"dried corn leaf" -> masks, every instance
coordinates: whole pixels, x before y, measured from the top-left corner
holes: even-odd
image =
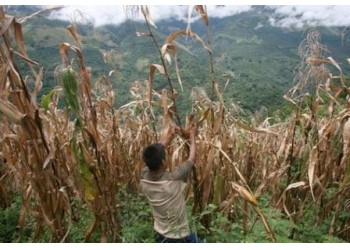
[[[190,28],[191,21],[192,13],[195,7],[196,6],[191,5],[188,7],[188,11],[187,15],[188,13],[188,18],[187,18],[188,20],[186,30],[186,32],[190,32],[191,30],[191,26]]]
[[[207,26],[209,25],[209,21],[207,13],[206,6],[202,5],[196,5],[195,8],[200,14],[205,25]]]
[[[18,19],[18,22],[23,23],[32,18],[40,14],[48,12],[61,10],[61,9],[65,7],[54,7],[52,8],[48,8],[42,9],[28,16],[21,18]]]
[[[175,167],[179,161],[180,157],[180,150],[183,149],[183,148],[185,144],[184,140],[173,152],[171,156],[171,167]]]
[[[217,143],[217,145],[214,145],[219,148],[220,151],[231,164],[233,164],[236,174],[237,174],[242,182],[248,187],[247,183],[245,179],[237,167],[237,166],[234,165],[233,162],[230,158],[222,149],[220,143]]]
[[[15,18],[12,16],[5,16],[7,17],[3,20],[0,21],[2,21],[1,26],[0,36],[2,37],[5,33],[6,32],[8,31],[11,25],[12,24],[13,24]]]
[[[288,185],[286,189],[285,188],[285,192],[291,189],[303,186],[307,185],[306,184],[304,181],[300,181],[300,182],[293,183]]]
[[[214,122],[213,127],[213,131],[214,135],[219,133],[221,128],[223,124],[224,118],[224,108],[221,102],[219,105],[219,111],[213,122]]]
[[[19,49],[21,53],[22,54],[26,57],[28,57],[27,53],[26,52],[24,40],[21,24],[17,22],[14,22],[14,33],[16,41],[18,45]]]
[[[47,169],[46,168],[52,159],[54,159],[54,155],[49,154],[46,158],[43,164],[43,169]]]
[[[42,80],[41,82],[43,75],[43,67],[40,67],[39,72],[36,76],[35,85],[35,87],[32,93],[31,97],[31,101],[36,107],[36,102],[37,96],[41,89],[43,84],[42,85]]]
[[[178,81],[178,82],[180,86],[182,91],[183,91],[183,87],[180,73],[178,65],[177,56],[175,53],[175,59],[174,57],[175,64],[175,68]]]
[[[149,74],[149,85],[148,100],[150,104],[152,100],[152,97],[153,85],[155,70],[157,69],[160,74],[165,75],[165,70],[163,66],[158,64],[151,64]]]
[[[312,66],[320,66],[322,64],[329,63],[330,61],[329,59],[321,58],[312,56],[307,58],[306,59],[306,63]]]
[[[88,166],[92,166],[94,163],[94,158],[86,148],[84,144],[79,143],[81,149],[83,154],[84,158],[85,161]]]
[[[257,202],[255,196],[246,189],[238,184],[234,182],[231,182],[231,185],[234,190],[243,198],[247,201],[255,206],[257,206]]]
[[[245,123],[237,119],[233,119],[233,122],[238,126],[242,128],[251,132],[262,133],[266,133],[271,134],[277,136],[279,136],[278,133],[275,132],[264,128],[253,128],[248,125]]]
[[[8,65],[4,64],[3,64],[1,65],[0,66],[0,98],[5,98],[8,94],[9,83],[8,79],[8,75],[9,69]]]
[[[210,107],[203,111],[202,114],[200,118],[198,119],[197,124],[197,128],[203,121],[207,120],[210,113],[211,108]]]
[[[168,90],[164,89],[162,91],[161,97],[161,101],[163,110],[163,114],[168,114],[168,102],[167,91]]]
[[[62,43],[59,50],[62,61],[62,64],[66,66],[70,65],[70,61],[68,55],[68,51],[69,49],[73,50],[76,54],[79,60],[78,60],[82,69],[86,68],[85,67],[85,64],[83,55],[80,49],[80,48],[77,47],[68,43]]]
[[[70,33],[73,37],[76,42],[80,45],[81,45],[81,40],[80,36],[75,27],[76,26],[70,25],[66,27]]]
[[[217,152],[215,148],[210,148],[209,152],[207,149],[206,154],[206,159],[205,166],[198,171],[197,172],[199,176],[200,174],[200,185],[203,185],[203,181],[207,178],[207,176],[211,174],[211,169],[214,165],[215,167],[215,160],[217,156]]]
[[[344,148],[347,148],[350,144],[350,117],[345,123],[343,127],[343,140]],[[344,151],[343,153],[345,153]]]
[[[171,56],[175,56],[176,54],[176,46],[173,44],[166,43],[162,46],[161,50],[161,54],[164,59],[170,64],[171,64]]]
[[[343,74],[341,69],[338,63],[331,57],[327,57],[327,58],[329,61],[330,62],[339,70],[341,75]]]
[[[315,196],[314,198],[313,188],[314,176],[315,168],[318,162],[318,150],[317,146],[314,146],[311,151],[310,153],[308,167],[309,187],[310,185],[311,194],[313,198],[314,201],[316,201]]]
[[[207,47],[205,43],[200,37],[200,36],[195,33],[191,31],[187,31],[181,30],[180,31],[176,31],[172,33],[169,35],[168,36],[165,41],[164,44],[170,44],[176,39],[180,36],[184,36],[191,37],[198,41],[202,46],[204,48],[210,52],[210,53],[212,52],[210,48]]]
[[[9,102],[3,101],[5,100],[0,99],[0,111],[5,115],[11,120],[16,123],[22,122],[21,121],[25,116],[25,114],[21,113],[14,105]]]
[[[141,12],[145,18],[147,22],[148,23],[154,27],[155,28],[157,28],[156,23],[155,25],[154,21],[151,16],[148,6],[144,5],[142,5],[141,8]]]

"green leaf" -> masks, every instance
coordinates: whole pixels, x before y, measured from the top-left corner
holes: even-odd
[[[47,111],[51,100],[52,96],[58,92],[58,89],[53,89],[46,95],[44,95],[42,96],[41,105],[44,109],[46,111]]]

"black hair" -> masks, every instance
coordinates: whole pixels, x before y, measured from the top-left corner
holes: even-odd
[[[146,147],[143,152],[143,160],[148,167],[151,171],[155,171],[159,169],[160,165],[162,164],[162,160],[166,159],[165,158],[165,149],[164,145],[159,143],[154,143],[156,144],[152,144]]]

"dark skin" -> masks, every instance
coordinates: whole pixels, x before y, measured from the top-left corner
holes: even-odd
[[[196,150],[195,137],[197,130],[196,126],[193,125],[190,129],[189,132],[189,136],[190,152],[187,161],[189,161],[194,165],[196,161]],[[170,144],[176,133],[180,131],[179,127],[175,126],[170,126],[167,131],[163,134],[160,140],[160,143],[164,145],[165,149]],[[151,174],[157,175],[165,171],[167,167],[166,160],[164,159],[160,167],[157,171],[153,171],[153,173]]]

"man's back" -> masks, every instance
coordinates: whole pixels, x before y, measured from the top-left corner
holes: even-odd
[[[182,238],[186,236],[190,233],[186,212],[185,203],[183,192],[186,186],[186,182],[176,174],[168,172],[164,172],[161,176],[152,176],[147,168],[143,168],[141,175],[141,187],[143,192],[151,205],[154,219],[154,229],[160,234],[168,238]]]
[[[192,124],[189,132],[190,148],[188,159],[182,165],[171,172],[166,171],[168,166],[166,159],[166,148],[170,143],[175,134],[180,129],[170,126],[161,138],[159,143],[154,143],[147,146],[142,153],[142,157],[147,167],[142,170],[140,182],[141,188],[151,206],[154,219],[154,228],[157,233],[156,242],[199,242],[196,236],[190,232],[189,225],[186,213],[185,201],[183,192],[186,186],[186,182],[189,178],[196,160],[196,146],[195,142],[196,126]]]

